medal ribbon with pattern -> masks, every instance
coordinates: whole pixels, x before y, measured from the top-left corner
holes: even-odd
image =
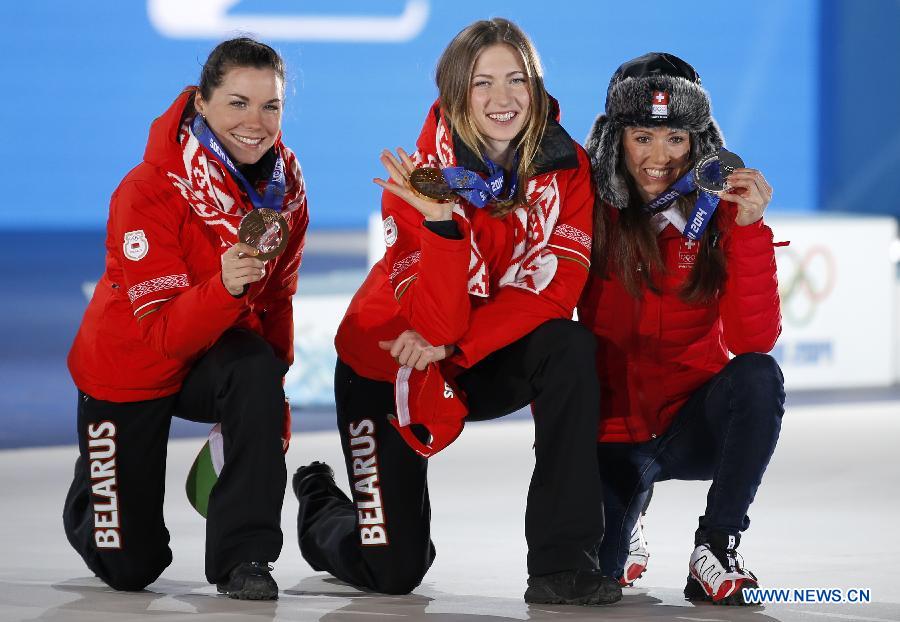
[[[517,154],[507,180],[507,175],[501,167],[485,156],[482,156],[488,168],[489,174],[486,180],[475,172],[461,167],[447,167],[442,169],[442,173],[446,182],[451,190],[478,208],[482,208],[489,202],[502,202],[514,200],[518,181],[516,172],[518,163],[518,156]],[[504,194],[506,188],[505,199],[500,196]]]
[[[693,212],[688,219],[682,234],[692,240],[698,240],[703,234],[719,204],[720,199],[719,194],[723,192],[728,175],[736,168],[743,167],[744,163],[739,156],[723,148],[699,159],[696,165],[673,184],[665,191],[643,206],[644,210],[651,214],[656,214],[665,210],[680,197],[699,189]]]
[[[228,153],[222,146],[201,115],[197,114],[192,122],[191,130],[202,146],[240,182],[255,208],[243,218],[239,227],[239,240],[254,247],[259,251],[257,258],[266,261],[279,255],[287,245],[289,231],[287,223],[281,213],[286,184],[283,159],[279,154],[262,198],[253,186],[236,167]]]
[[[198,140],[241,184],[248,195],[255,209],[272,209],[280,213],[285,192],[284,162],[282,156],[278,156],[271,178],[266,187],[265,194],[262,198],[253,186],[237,168],[226,151],[206,123],[202,116],[197,114],[192,123],[192,132]]]

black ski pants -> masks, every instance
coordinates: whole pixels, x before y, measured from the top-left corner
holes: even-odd
[[[542,575],[566,570],[598,568],[596,551],[603,534],[601,486],[596,458],[599,392],[594,360],[595,338],[577,322],[552,319],[510,345],[495,352],[457,378],[469,406],[468,421],[498,418],[531,404],[534,418],[536,462],[530,484],[525,517],[529,575]],[[339,359],[336,370],[337,421],[353,496],[352,500],[336,486],[321,484],[301,488],[297,533],[302,554],[314,569],[326,571],[351,584],[382,593],[403,594],[418,586],[433,561],[436,552],[430,536],[430,508],[427,479],[427,460],[413,452],[387,420],[395,410],[393,384],[364,379]],[[491,456],[483,456],[487,470]]]
[[[167,444],[172,415],[199,422],[222,422],[225,464],[210,496],[206,529],[206,578],[212,583],[223,581],[234,566],[243,561],[275,561],[283,545],[280,518],[286,480],[286,470],[281,438],[284,412],[282,378],[287,368],[264,339],[248,329],[229,329],[195,364],[178,394],[157,399],[122,403],[101,401],[79,391],[77,423],[80,455],[76,463],[74,478],[64,504],[63,521],[67,538],[91,570],[111,587],[120,590],[140,590],[156,580],[173,559],[163,513]]]

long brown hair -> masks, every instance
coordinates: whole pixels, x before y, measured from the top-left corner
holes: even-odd
[[[485,142],[470,115],[471,82],[476,61],[479,55],[484,49],[497,44],[506,44],[520,55],[526,73],[530,99],[528,118],[515,144],[519,157],[517,174],[520,181],[514,204],[526,204],[525,191],[526,181],[532,174],[533,164],[546,128],[549,108],[549,97],[544,86],[543,73],[538,54],[528,36],[514,23],[504,18],[494,18],[490,20],[476,21],[458,33],[443,52],[437,64],[436,79],[442,109],[456,132],[468,148],[481,157],[485,150]],[[492,208],[492,215],[500,216],[512,210],[514,205],[497,205]]]
[[[629,207],[619,211],[616,219],[610,218],[607,206],[598,200],[594,210],[594,237],[592,269],[603,277],[608,278],[612,272],[619,278],[627,291],[636,298],[640,298],[644,288],[658,294],[660,290],[654,276],[667,272],[659,249],[658,236],[651,225],[649,213],[645,212],[634,181],[623,162],[624,152],[624,148],[620,151],[619,172],[628,183],[629,193]],[[718,211],[701,237],[697,258],[687,279],[677,293],[685,303],[698,304],[706,302],[718,295],[726,276],[724,254],[718,241],[720,234]],[[693,207],[696,197],[696,191],[678,199],[676,204],[686,217]]]

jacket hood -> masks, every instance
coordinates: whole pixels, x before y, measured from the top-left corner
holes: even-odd
[[[179,134],[183,123],[187,116],[192,116],[193,110],[193,97],[199,88],[192,86],[187,86],[178,96],[165,112],[154,120],[151,125],[144,154],[144,161],[155,166],[172,171],[184,169],[182,150],[179,139]]]
[[[534,161],[534,176],[558,170],[578,168],[578,159],[575,144],[571,137],[559,123],[560,115],[559,103],[551,96],[547,125]],[[449,119],[443,113],[439,99],[433,103],[417,144],[419,150],[431,153],[435,153],[435,139],[441,122],[451,133],[451,142],[456,165],[479,173],[488,174],[487,168],[481,157],[470,149],[452,127]]]

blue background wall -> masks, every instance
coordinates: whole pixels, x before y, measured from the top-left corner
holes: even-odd
[[[822,6],[819,64],[818,99],[820,104],[818,185],[821,208],[829,211],[878,213],[900,215],[900,116],[897,103],[900,99],[900,3],[885,0],[849,1],[827,0]]]
[[[0,57],[0,71],[7,81],[0,102],[7,134],[0,152],[0,170],[29,197],[27,208],[21,201],[6,201],[0,213],[0,229],[41,227],[94,229],[104,227],[109,196],[122,176],[141,159],[149,122],[163,111],[184,85],[196,82],[202,62],[215,43],[235,31],[174,38],[162,33],[149,18],[151,8],[201,29],[220,9],[234,18],[352,16],[397,16],[407,7],[423,9],[427,16],[410,40],[394,42],[287,40],[259,35],[276,46],[288,62],[290,79],[284,126],[285,140],[298,152],[309,183],[313,227],[363,227],[366,214],[377,207],[378,190],[370,178],[382,174],[376,156],[383,147],[413,146],[428,104],[434,99],[433,71],[438,55],[452,36],[472,20],[497,15],[513,18],[531,35],[543,59],[549,89],[562,103],[564,124],[574,137],[582,140],[602,105],[609,76],[622,61],[651,50],[670,50],[695,64],[714,100],[714,112],[731,147],[770,177],[776,189],[776,209],[807,210],[816,208],[818,3],[808,0],[759,0],[751,3],[687,2],[565,2],[548,12],[547,3],[416,0],[267,0],[176,0],[50,2],[35,0],[0,4],[0,35],[10,51]],[[50,178],[55,191],[33,192]]]

